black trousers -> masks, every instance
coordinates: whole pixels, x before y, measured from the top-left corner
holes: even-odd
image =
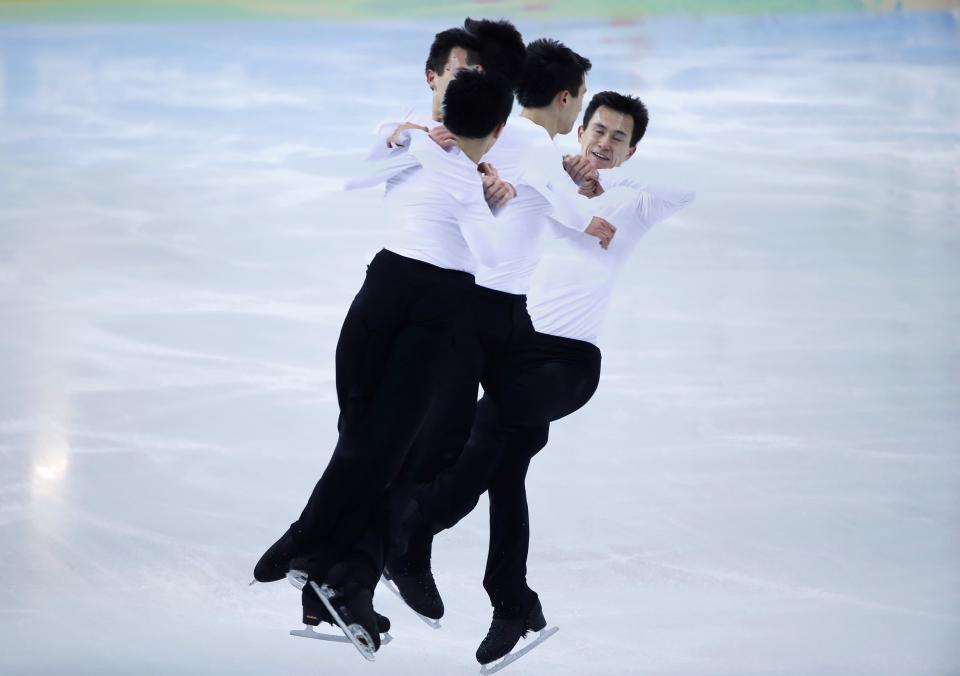
[[[471,292],[468,312],[470,319],[457,339],[454,360],[444,372],[427,416],[398,479],[391,489],[390,503],[392,507],[403,505],[418,484],[427,484],[458,460],[468,440],[476,413],[478,388],[482,382],[485,390],[512,356],[531,340],[534,331],[526,306],[526,296],[511,294],[477,286]],[[407,558],[406,564],[415,567],[426,566],[430,556],[432,539],[410,549],[414,559]]]
[[[354,552],[357,546],[382,555],[383,547],[376,543],[378,530],[370,527],[384,520],[383,495],[396,477],[430,407],[442,371],[450,365],[458,351],[457,340],[466,333],[468,295],[475,288],[471,274],[437,267],[383,250],[370,262],[364,283],[350,307],[342,327],[336,351],[336,384],[340,413],[338,424],[339,437],[334,452],[292,531],[306,553],[317,552],[326,557]],[[373,561],[373,569],[382,568],[382,562]]]
[[[411,483],[423,483],[431,481],[443,470],[458,460],[467,441],[475,418],[479,384],[488,389],[515,353],[529,343],[535,332],[526,307],[526,297],[476,286],[470,295],[469,322],[464,324],[465,332],[457,338],[454,360],[442,375],[420,433],[414,443],[402,473],[402,478]]]
[[[474,508],[483,492],[488,490],[490,503],[490,540],[484,585],[498,616],[520,615],[531,592],[526,584],[526,565],[529,543],[529,514],[526,498],[525,479],[531,458],[547,444],[549,424],[579,409],[591,398],[599,382],[601,356],[598,347],[586,342],[538,333],[517,345],[484,376],[484,395],[479,402],[469,436],[457,461],[439,472],[428,484],[418,486],[414,494],[434,533],[453,526]],[[421,431],[419,443],[446,439],[425,426]]]

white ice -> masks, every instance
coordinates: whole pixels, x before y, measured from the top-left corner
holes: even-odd
[[[504,674],[851,675],[960,674],[960,157],[960,43],[956,14],[851,14],[656,20],[633,24],[519,24],[526,37],[556,36],[593,59],[589,90],[616,88],[640,94],[651,109],[651,128],[632,162],[639,178],[697,190],[697,204],[648,236],[624,276],[603,341],[603,381],[587,408],[554,426],[550,446],[533,462],[529,484],[533,535],[528,578],[560,633]],[[368,665],[350,647],[289,637],[299,618],[299,596],[285,583],[247,587],[255,560],[298,514],[336,439],[332,355],[341,319],[384,232],[370,193],[341,193],[340,180],[357,166],[374,122],[429,96],[421,71],[428,41],[447,23],[0,25],[0,674],[476,674],[474,652],[491,614],[480,583],[486,550],[485,502],[456,529],[438,538],[433,564],[448,608],[441,631],[424,626],[383,589],[375,600],[394,622],[393,641]]]

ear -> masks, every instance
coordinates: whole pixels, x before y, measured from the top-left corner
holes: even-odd
[[[578,137],[578,142],[582,142],[582,137],[584,130],[584,128],[581,124],[578,128],[578,132],[577,139]]]
[[[570,97],[570,91],[564,90],[558,94],[560,103],[565,106],[568,102]]]
[[[426,81],[428,85],[431,90],[435,90],[435,86],[434,82],[437,77],[436,72],[431,69],[426,69],[425,74]]]
[[[624,162],[628,160],[633,156],[637,149],[636,145],[629,150],[625,158],[624,157]]]
[[[474,69],[474,70],[483,73],[484,69],[482,65],[478,64],[470,67]]]
[[[505,123],[501,123],[503,124],[500,124],[493,130],[492,135],[494,139],[500,138],[499,137],[503,130],[505,126]]]

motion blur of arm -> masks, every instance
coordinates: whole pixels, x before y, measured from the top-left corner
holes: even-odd
[[[349,179],[345,183],[344,188],[348,190],[359,189],[371,187],[384,183],[397,176],[403,172],[420,166],[420,160],[412,154],[404,153],[387,154],[383,157],[369,159],[364,167],[366,171],[363,175]]]
[[[425,131],[430,131],[421,122],[415,108],[411,108],[398,118],[389,119],[378,124],[374,130],[376,139],[368,154],[366,159],[372,161],[382,160],[403,152],[409,144],[409,133],[411,129],[417,129]]]

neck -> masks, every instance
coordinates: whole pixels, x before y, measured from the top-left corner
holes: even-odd
[[[551,139],[558,133],[559,125],[559,114],[548,107],[546,108],[523,108],[520,114],[521,116],[530,120],[547,131]]]
[[[463,153],[472,160],[475,164],[479,164],[486,150],[484,140],[482,139],[470,139],[457,137],[457,143]]]

